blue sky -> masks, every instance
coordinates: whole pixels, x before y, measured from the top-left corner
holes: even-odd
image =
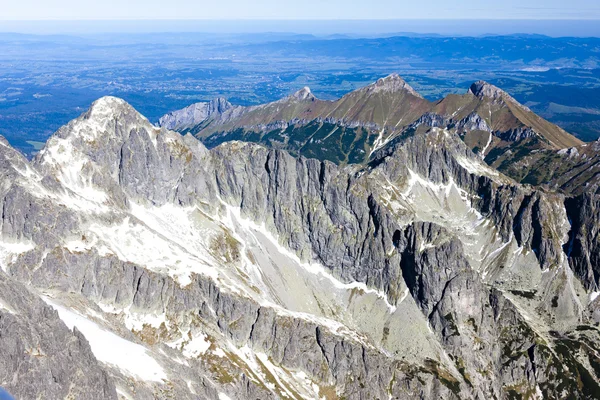
[[[0,13],[0,20],[133,19],[336,19],[596,19],[600,19],[600,0],[426,0],[422,1],[408,0],[232,0],[219,1],[211,0],[115,0],[92,1],[72,0],[18,0],[16,1],[4,1]]]

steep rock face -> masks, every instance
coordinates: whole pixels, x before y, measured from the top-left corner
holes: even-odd
[[[346,280],[363,282],[372,287],[382,288],[387,285],[387,292],[392,293],[390,301],[395,302],[400,294],[399,281],[400,275],[398,265],[384,255],[391,246],[391,235],[387,226],[394,224],[390,216],[383,213],[374,198],[366,192],[362,182],[355,182],[352,177],[336,168],[333,164],[312,159],[296,159],[281,151],[272,151],[248,144],[215,149],[216,158],[222,163],[216,170],[216,178],[223,197],[240,206],[243,214],[273,227],[285,245],[296,252],[304,259],[316,255],[318,261],[331,270],[333,274]],[[234,155],[244,154],[245,159]],[[369,264],[369,269],[361,267]]]
[[[501,359],[498,348],[501,341],[497,334],[507,321],[503,320],[495,320],[490,302],[495,299],[462,255],[462,244],[442,228],[430,223],[416,223],[407,228],[403,234],[399,232],[397,245],[402,252],[402,269],[404,278],[411,292],[434,331],[439,337],[464,380],[461,390],[466,391],[468,386],[475,387],[478,394],[483,395],[480,382],[487,381],[490,385],[485,389],[488,396],[501,397],[505,395],[501,381],[507,383],[499,367],[504,362],[509,369],[520,372],[512,375],[511,380],[521,381],[520,369],[522,360],[511,360]],[[525,380],[526,386],[535,386],[536,382]],[[493,293],[501,298],[501,294]]]
[[[463,378],[463,382],[454,384],[454,390],[486,397],[509,398],[513,396],[526,396],[534,391],[547,398],[554,398],[560,393],[562,385],[556,377],[561,374],[561,363],[566,362],[555,355],[547,345],[544,337],[530,327],[525,317],[521,315],[514,299],[497,290],[488,288],[463,256],[462,244],[444,229],[431,223],[415,223],[396,235],[396,245],[402,253],[402,273],[409,289]],[[573,383],[581,377],[577,371],[564,377]],[[576,390],[579,396],[587,396],[589,392],[580,387]],[[577,364],[576,358],[567,355],[568,361]]]
[[[569,240],[565,247],[566,254],[569,258],[569,262],[576,275],[580,278],[586,288],[593,292],[597,292],[600,284],[600,258],[600,248],[598,248],[598,221],[600,209],[600,200],[597,195],[585,194],[576,197],[567,199],[565,202],[568,216],[571,222],[571,230],[569,234]]]
[[[96,360],[85,337],[76,329],[72,331],[65,326],[53,309],[19,283],[11,279],[0,271],[0,345],[2,349],[0,360],[0,385],[17,399],[56,398],[118,399],[114,384]]]
[[[512,129],[508,131],[503,132],[499,132],[495,135],[506,142],[517,142],[522,140],[536,137],[536,132],[529,128],[515,128],[517,129]]]
[[[479,131],[492,132],[491,128],[489,127],[487,123],[478,113],[472,113],[465,117],[456,124],[456,128],[457,132],[464,133],[471,131]]]
[[[525,246],[534,252],[540,263],[542,269],[552,268],[558,265],[552,263],[562,262],[563,254],[561,246],[566,240],[566,215],[560,206],[563,197],[559,195],[543,194],[535,191],[532,195],[525,195],[513,224],[513,231],[519,246]]]
[[[208,102],[195,103],[181,110],[171,112],[160,118],[159,123],[164,128],[172,130],[181,130],[188,129],[205,122],[210,118],[216,118],[234,107],[233,105],[223,98],[218,98]]]
[[[566,389],[581,394],[578,379],[597,381],[587,350],[571,354],[553,351],[569,335],[582,347],[578,326],[584,325],[593,341],[598,331],[590,324],[595,309],[561,252],[570,231],[563,197],[521,186],[484,164],[454,133],[439,128],[411,137],[398,137],[373,154],[370,165],[340,166],[249,143],[229,142],[209,150],[192,137],[156,128],[120,99],[104,98],[95,103],[89,112],[59,131],[31,164],[8,147],[0,147],[0,160],[8,175],[2,182],[2,266],[16,279],[31,286],[64,313],[65,309],[103,330],[116,334],[149,368],[134,372],[124,360],[100,359],[121,392],[133,397],[219,398],[221,393],[232,398],[398,397],[403,398],[505,398],[540,391],[549,397]],[[560,362],[567,362],[575,368],[558,380]]]

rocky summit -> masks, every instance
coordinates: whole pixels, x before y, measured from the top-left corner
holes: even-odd
[[[586,167],[575,160],[586,155],[593,169],[595,145],[585,146],[565,132],[553,128],[497,89],[478,82],[469,92],[433,104],[422,98],[398,76],[390,76],[332,103],[319,100],[307,89],[270,105],[241,108],[222,100],[173,113],[156,127],[124,101],[110,96],[98,100],[85,113],[56,132],[32,161],[0,139],[0,349],[0,385],[18,399],[450,399],[594,399],[600,397],[600,247],[597,243],[600,197],[583,182],[571,175],[555,185],[532,185],[499,171],[487,157],[494,151],[508,155],[506,148],[535,138],[545,154],[572,160],[582,171]],[[328,142],[319,130],[331,128],[326,138],[354,145],[329,148],[336,160],[294,145],[297,132],[313,132],[302,143]],[[265,141],[270,132],[288,136],[288,142]],[[480,137],[487,146],[474,146],[476,135]],[[351,156],[361,145],[364,157]],[[185,127],[183,135],[167,128]]]

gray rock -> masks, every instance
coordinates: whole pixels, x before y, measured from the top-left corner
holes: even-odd
[[[249,143],[229,142],[210,150],[192,137],[156,128],[120,99],[103,98],[79,119],[60,129],[31,164],[2,141],[0,167],[7,172],[0,181],[2,241],[28,247],[4,263],[10,276],[38,293],[53,292],[70,307],[80,304],[104,316],[103,327],[144,348],[165,369],[168,383],[137,382],[111,366],[101,366],[117,385],[138,397],[215,398],[222,392],[233,398],[278,398],[292,389],[258,364],[252,367],[240,349],[264,356],[294,384],[300,371],[324,396],[354,398],[510,398],[539,392],[547,398],[560,397],[563,388],[584,399],[598,384],[589,343],[597,343],[597,305],[584,303],[586,295],[597,288],[594,265],[596,212],[593,198],[576,200],[522,186],[484,165],[456,135],[438,128],[412,137],[400,136],[373,154],[370,165],[340,166]],[[318,263],[325,270],[309,280],[316,286],[326,276],[333,292],[337,286],[353,288],[344,309],[326,310],[330,303],[314,315],[286,308],[284,299],[261,298],[261,288],[251,288],[254,294],[232,289],[224,278],[233,275],[243,285],[252,279],[241,269],[252,245],[233,231],[215,247],[233,246],[213,268],[224,274],[213,276],[191,273],[189,285],[182,285],[169,271],[155,268],[124,253],[132,250],[106,251],[98,244],[73,246],[70,241],[86,243],[89,226],[143,226],[152,222],[139,220],[132,211],[134,206],[155,210],[164,207],[195,209],[210,223],[219,224],[230,208],[239,209],[240,216],[265,228],[254,236],[263,248],[280,246],[307,263]],[[226,355],[182,358],[182,348],[172,344],[185,333],[202,333]],[[368,326],[357,324],[377,308],[354,308],[353,297],[374,293],[386,310],[383,319],[370,318]],[[145,326],[142,331],[123,327],[128,314],[165,316],[164,327]],[[410,359],[407,354],[419,347],[401,325],[387,326],[392,318],[406,318],[406,325],[425,336],[423,353]],[[343,327],[345,314],[357,321],[351,335],[336,331],[323,318],[338,318]],[[286,266],[270,260],[253,263],[262,275],[271,267],[283,275]],[[159,226],[152,228],[163,237],[176,234]],[[483,238],[474,243],[467,225]],[[269,234],[275,238],[273,244],[255,237]],[[195,240],[201,241],[210,229],[203,227]],[[407,353],[390,351],[394,343],[405,341],[398,347]],[[101,313],[107,305],[121,311]]]
[[[160,118],[159,123],[160,126],[171,130],[183,130],[191,128],[202,123],[208,119],[224,113],[224,112],[233,108],[233,105],[223,98],[218,98],[208,102],[195,103],[183,109],[169,113]]]
[[[67,328],[53,309],[19,283],[0,272],[0,346],[1,350],[0,365],[0,385],[18,399],[61,398],[117,399],[115,385],[96,360],[85,337],[76,328],[72,331]]]

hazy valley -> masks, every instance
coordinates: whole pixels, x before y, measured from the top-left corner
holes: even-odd
[[[36,150],[29,141],[44,142],[55,130],[84,111],[88,104],[103,95],[115,95],[128,100],[154,123],[165,113],[199,101],[207,101],[223,96],[234,104],[246,106],[274,101],[308,85],[319,98],[332,100],[391,73],[398,73],[428,100],[435,101],[451,93],[465,93],[471,82],[485,80],[502,88],[536,112],[586,141],[595,140],[599,135],[600,74],[598,54],[600,40],[593,38],[553,38],[536,35],[461,37],[423,35],[359,38],[340,35],[322,36],[282,34],[227,35],[192,33],[174,34],[50,35],[21,35],[0,33],[0,132],[14,145],[28,153]]]

